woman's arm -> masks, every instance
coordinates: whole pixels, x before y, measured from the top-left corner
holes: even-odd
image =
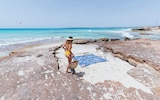
[[[66,44],[63,44],[62,47],[64,49],[66,49]]]

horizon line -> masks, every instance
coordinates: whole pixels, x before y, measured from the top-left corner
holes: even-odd
[[[154,25],[152,26],[131,26],[125,27],[127,26],[121,27],[123,26],[120,27],[120,26],[106,27],[3,27],[1,28],[0,26],[0,29],[70,29],[74,28],[72,29],[76,28],[74,29],[78,28],[76,29],[80,28],[129,28],[142,27],[159,27],[160,25]]]

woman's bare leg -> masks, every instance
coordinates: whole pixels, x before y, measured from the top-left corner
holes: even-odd
[[[72,57],[67,57],[68,59],[68,65],[66,71],[68,73],[70,72],[68,71],[70,63],[71,63]]]

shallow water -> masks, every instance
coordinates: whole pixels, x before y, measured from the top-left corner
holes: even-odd
[[[11,51],[3,51],[5,52],[0,52],[0,57],[8,56],[10,52]]]
[[[42,44],[55,42],[60,41],[65,39],[69,36],[73,36],[75,38],[83,38],[92,39],[105,38],[109,38],[124,39],[125,37],[132,38],[145,38],[156,39],[160,40],[160,34],[154,33],[149,34],[151,35],[142,35],[138,33],[134,32],[131,32],[131,28],[121,27],[108,27],[106,28],[24,28],[4,29],[0,29],[0,52],[8,51],[8,50],[10,51],[20,47],[36,44]]]

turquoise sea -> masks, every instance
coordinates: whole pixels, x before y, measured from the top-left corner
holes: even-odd
[[[72,36],[75,38],[85,38],[90,39],[107,38],[111,38],[122,39],[126,37],[133,38],[147,38],[156,39],[160,39],[160,35],[155,33],[156,34],[150,35],[140,35],[139,33],[131,32],[131,28],[121,27],[108,27],[106,28],[8,28],[0,29],[0,52],[9,51],[14,49],[20,47],[32,44],[36,44],[49,43],[57,41],[60,41],[68,37],[68,36]]]

